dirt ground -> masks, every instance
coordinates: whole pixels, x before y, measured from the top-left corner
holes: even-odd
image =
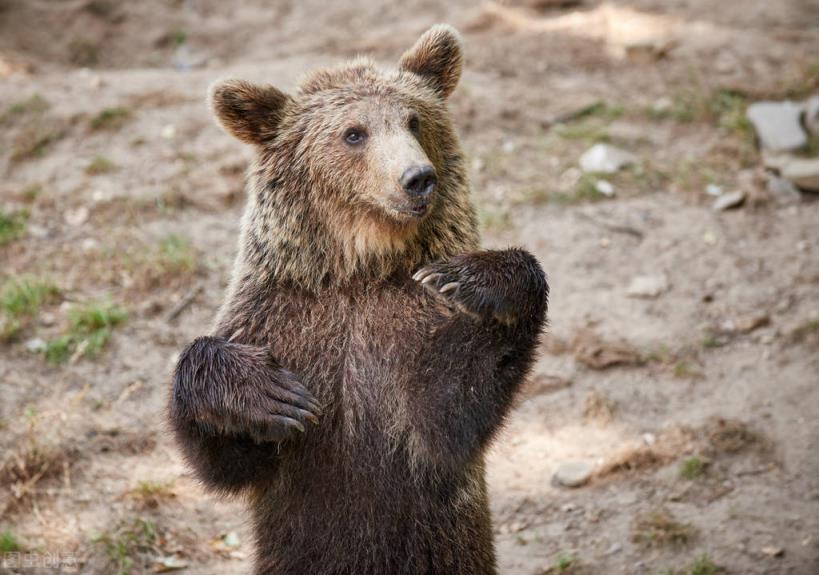
[[[743,109],[751,100],[819,95],[819,3],[812,0],[617,0],[531,0],[493,4],[408,0],[399,3],[245,2],[162,0],[122,3],[111,0],[0,0],[0,281],[3,285],[0,361],[0,572],[148,573],[175,570],[206,574],[246,573],[252,548],[241,501],[219,501],[204,492],[184,466],[162,423],[174,355],[192,338],[206,333],[223,295],[236,244],[248,150],[215,127],[203,99],[209,84],[225,75],[293,87],[304,72],[364,52],[389,66],[432,22],[450,22],[464,33],[467,69],[451,103],[467,153],[486,246],[524,245],[540,258],[551,279],[550,327],[534,377],[488,460],[500,571],[509,574],[578,573],[819,573],[819,204],[812,198],[769,189]],[[639,157],[637,165],[607,178],[616,195],[600,195],[594,178],[578,173],[578,157],[596,141],[609,141]],[[552,477],[568,461],[592,466],[592,479],[578,488],[561,487]],[[739,209],[715,213],[708,186],[747,193]],[[661,280],[654,297],[630,297],[629,286],[640,275]]]

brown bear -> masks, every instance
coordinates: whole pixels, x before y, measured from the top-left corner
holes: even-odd
[[[382,71],[365,59],[309,75],[295,95],[240,81],[225,81],[212,89],[212,110],[226,130],[258,151],[247,181],[248,198],[232,280],[211,336],[195,339],[180,356],[170,400],[170,421],[187,460],[207,487],[226,494],[246,494],[255,530],[255,573],[276,574],[485,574],[497,571],[484,473],[484,454],[532,364],[546,315],[548,286],[538,262],[523,250],[481,251],[463,156],[446,103],[459,80],[462,66],[461,39],[451,27],[440,25],[428,30],[401,59],[397,70]]]

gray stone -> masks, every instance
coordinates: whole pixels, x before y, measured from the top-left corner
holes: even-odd
[[[598,143],[593,146],[582,155],[579,161],[580,166],[582,170],[588,173],[614,173],[627,166],[636,163],[637,159],[634,155],[626,151],[607,144]]]
[[[784,165],[781,169],[781,176],[785,179],[793,184],[800,189],[813,192],[819,192],[819,158],[807,159],[793,158]]]
[[[803,148],[807,143],[807,137],[800,123],[800,119],[803,109],[801,105],[790,101],[782,102],[758,102],[749,106],[746,113],[756,132],[760,144],[763,149],[774,151],[791,151]]]
[[[569,461],[561,464],[558,468],[553,477],[553,482],[557,485],[573,488],[582,486],[589,481],[594,467],[591,463],[584,461]]]
[[[722,195],[715,200],[712,205],[712,209],[715,211],[723,211],[741,206],[744,202],[746,198],[745,192],[740,190]]]

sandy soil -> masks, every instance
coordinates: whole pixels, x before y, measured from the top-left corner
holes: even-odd
[[[811,0],[721,2],[717,0],[515,1],[503,5],[415,0],[398,3],[242,2],[152,0],[124,4],[108,0],[2,0],[0,4],[0,193],[0,278],[6,287],[21,278],[55,284],[37,308],[18,313],[14,329],[5,294],[0,369],[0,547],[7,572],[149,573],[185,566],[185,573],[247,573],[251,548],[241,501],[218,501],[203,492],[181,462],[163,425],[163,411],[174,355],[188,341],[207,330],[227,283],[243,200],[242,177],[250,152],[216,128],[203,101],[206,87],[219,77],[234,76],[292,87],[304,71],[365,52],[388,65],[432,22],[447,21],[464,31],[467,71],[451,103],[468,153],[487,246],[523,245],[539,256],[552,281],[551,326],[535,376],[489,458],[489,477],[502,573],[818,573],[819,552],[819,203],[769,190],[742,109],[749,100],[819,94],[819,5]],[[579,154],[598,140],[607,140],[639,156],[639,165],[609,178],[616,196],[600,197],[576,169]],[[104,319],[92,334],[111,337],[94,356],[74,310],[88,303],[124,307],[127,320]],[[595,470],[589,483],[571,490],[553,483],[554,472],[566,461],[588,462]],[[706,185],[747,192],[745,204],[735,211],[713,212]],[[652,299],[628,297],[628,286],[636,276],[665,276],[668,288]],[[46,361],[43,344],[60,360],[55,340],[67,333],[62,363]],[[44,567],[46,553],[61,553],[62,568]],[[25,555],[39,567],[19,569]]]

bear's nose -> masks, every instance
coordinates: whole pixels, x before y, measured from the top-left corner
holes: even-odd
[[[424,199],[432,192],[437,182],[437,176],[434,168],[430,165],[417,166],[417,165],[407,169],[400,178],[399,182],[403,188],[411,197]]]

